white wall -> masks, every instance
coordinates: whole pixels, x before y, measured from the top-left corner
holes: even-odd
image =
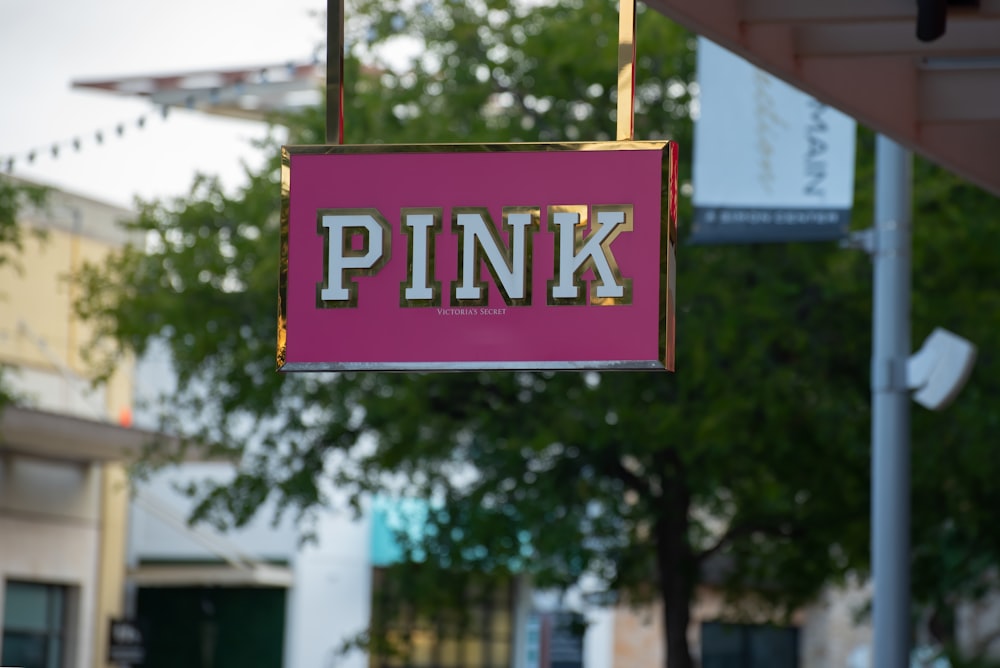
[[[609,608],[595,608],[586,613],[588,624],[584,639],[585,668],[612,668],[613,664],[614,644],[614,610]]]
[[[100,471],[98,467],[28,458],[4,453],[0,455],[0,581],[18,580],[70,587],[71,616],[67,650],[75,658],[71,665],[75,668],[88,668],[93,654],[94,607],[96,594],[100,533],[98,510]],[[4,587],[0,585],[0,628],[2,624]]]
[[[233,476],[233,466],[223,463],[206,462],[202,463],[188,463],[159,471],[147,480],[138,482],[138,502],[133,502],[131,512],[131,539],[137,560],[222,560],[226,555],[213,551],[209,541],[199,540],[197,536],[207,534],[221,539],[220,543],[231,553],[243,554],[259,560],[276,560],[290,563],[298,549],[299,533],[292,516],[287,514],[277,526],[271,524],[275,513],[274,504],[266,504],[246,526],[219,534],[204,524],[197,524],[190,530],[186,525],[194,506],[194,501],[179,490],[189,483],[206,480],[225,481]]]
[[[319,519],[317,543],[304,548],[296,557],[294,567],[295,585],[290,593],[286,639],[285,668],[367,668],[367,655],[357,650],[342,656],[338,650],[345,641],[366,630],[370,620],[371,588],[371,560],[370,556],[371,526],[368,516],[356,520],[347,512],[336,513],[330,512]]]

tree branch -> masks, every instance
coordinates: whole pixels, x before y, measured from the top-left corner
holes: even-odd
[[[642,498],[658,498],[658,495],[654,493],[649,481],[627,468],[622,461],[616,448],[611,448],[609,454],[612,455],[604,459],[602,469],[609,475],[616,478],[625,484],[629,488],[635,490]]]
[[[700,564],[719,552],[736,540],[756,533],[760,533],[783,538],[793,538],[801,535],[802,530],[789,521],[773,520],[759,520],[729,526],[722,536],[712,545],[698,553],[694,557],[696,562]]]

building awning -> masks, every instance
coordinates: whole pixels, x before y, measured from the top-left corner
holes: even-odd
[[[129,570],[129,578],[141,587],[188,587],[209,586],[232,587],[291,587],[295,578],[285,559],[267,559],[259,554],[252,554],[238,535],[226,535],[189,522],[184,511],[173,505],[148,485],[140,485],[135,488],[132,503],[133,541],[142,541],[142,536],[148,536],[147,531],[158,534],[172,546],[179,546],[185,554],[181,557],[176,553],[156,555],[134,543],[138,558],[138,564]]]
[[[259,563],[235,565],[227,563],[201,564],[176,562],[168,564],[142,564],[129,570],[128,578],[139,587],[265,587],[290,588],[295,580],[291,570],[288,566]]]
[[[821,2],[801,0],[647,0],[647,4],[690,30],[704,36],[828,104],[856,118],[861,123],[1000,196],[1000,39],[1000,0],[929,0],[924,6],[937,5],[942,12],[937,21],[929,14],[921,15],[921,25],[944,30],[944,34],[927,42],[917,38],[918,6],[917,0],[836,0]],[[655,45],[638,45],[640,50],[656,49]]]
[[[314,63],[287,63],[235,69],[191,71],[75,81],[71,84],[74,88],[107,92],[120,95],[145,97],[154,104],[164,108],[175,107],[194,109],[207,113],[253,120],[263,120],[272,112],[319,105],[322,100],[321,91],[325,75],[325,66]]]
[[[0,452],[10,452],[37,457],[82,462],[98,462],[136,460],[145,448],[158,436],[151,432],[63,414],[9,405],[0,414]]]

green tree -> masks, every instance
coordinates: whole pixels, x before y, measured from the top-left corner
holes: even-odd
[[[868,540],[868,391],[870,268],[865,256],[828,245],[682,247],[678,271],[678,372],[662,373],[274,374],[278,207],[277,151],[269,145],[274,160],[234,194],[202,175],[183,198],[143,204],[133,227],[146,233],[147,248],[128,248],[104,266],[86,269],[80,312],[123,349],[141,354],[157,339],[169,346],[179,378],[172,416],[186,416],[174,428],[228,451],[241,463],[232,483],[202,490],[196,517],[224,526],[246,522],[266,498],[277,498],[282,509],[311,510],[324,505],[326,483],[350,493],[353,502],[390,484],[396,493],[434,500],[419,550],[431,564],[488,572],[530,572],[540,585],[566,586],[593,572],[625,602],[661,602],[669,668],[691,667],[686,632],[696,585],[707,576],[721,577],[734,593],[755,591],[754,601],[779,615],[810,599],[823,584],[866,567]],[[614,137],[616,17],[613,3],[587,0],[527,7],[503,1],[395,3],[358,0],[349,11],[353,56],[346,61],[346,134],[348,142],[553,141]],[[636,137],[671,137],[682,146],[682,181],[690,172],[693,37],[652,11],[639,12]],[[961,416],[969,432],[924,415],[914,438],[984,439],[990,425],[977,411],[996,389],[974,383]],[[919,275],[915,317],[921,328],[958,279],[954,262]],[[398,71],[381,60],[379,47],[403,36],[419,36],[427,50]],[[290,144],[323,143],[323,111],[316,109],[287,120]],[[870,222],[870,146],[862,142],[857,223]],[[922,268],[932,244],[962,244],[937,225],[919,229],[915,265]],[[969,197],[995,217],[996,203],[951,178],[942,197]],[[921,187],[920,212],[940,204],[951,221],[964,221],[962,203],[943,203]],[[917,506],[939,532],[948,526],[939,508]],[[920,169],[921,182],[944,188],[945,175]],[[991,302],[969,286],[967,307],[984,308]],[[949,503],[972,503],[971,490],[948,495]],[[980,248],[976,270],[987,272],[987,250]],[[921,467],[914,480],[938,490]],[[691,206],[681,205],[682,240]],[[938,471],[961,473],[937,456]],[[955,303],[956,320],[969,315]]]
[[[959,648],[956,644],[956,610],[961,602],[975,601],[996,590],[995,568],[1000,556],[1000,543],[995,528],[1000,520],[1000,491],[996,483],[1000,472],[994,447],[999,419],[995,401],[1000,394],[1000,359],[996,356],[1000,346],[997,250],[1000,246],[1000,200],[940,168],[920,160],[915,163],[913,315],[915,345],[937,325],[969,338],[978,348],[977,362],[967,385],[953,405],[938,414],[915,408],[913,418],[913,589],[915,602],[929,617],[930,631],[954,654],[956,667],[960,656],[981,654],[986,646]]]

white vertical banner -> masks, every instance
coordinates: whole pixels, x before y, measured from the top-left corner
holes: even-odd
[[[704,38],[699,38],[697,52],[700,110],[695,123],[693,163],[693,202],[695,210],[692,241],[696,243],[750,243],[836,240],[845,236],[853,201],[856,125],[853,119],[811,97]]]

